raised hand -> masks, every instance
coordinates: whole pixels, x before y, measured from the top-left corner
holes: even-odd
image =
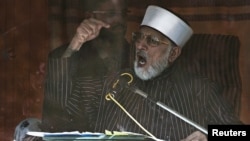
[[[92,18],[88,19],[86,19],[82,21],[80,25],[79,25],[73,38],[71,41],[69,46],[65,52],[63,56],[63,57],[67,57],[71,55],[73,53],[71,52],[77,51],[81,48],[82,44],[95,38],[99,35],[101,29],[104,28],[109,28],[110,26],[110,25],[102,21]]]

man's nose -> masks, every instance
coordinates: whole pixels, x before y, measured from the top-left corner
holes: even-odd
[[[148,45],[146,39],[144,38],[142,39],[141,39],[137,41],[136,42],[135,44],[137,49],[143,50],[147,50],[148,49]]]

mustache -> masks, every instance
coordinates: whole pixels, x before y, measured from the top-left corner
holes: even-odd
[[[146,52],[142,50],[137,50],[136,53],[136,55],[142,57],[146,59],[148,58],[148,56]]]

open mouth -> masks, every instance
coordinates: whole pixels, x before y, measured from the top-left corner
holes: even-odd
[[[142,67],[146,65],[147,59],[146,54],[141,52],[138,52],[137,55],[137,62],[139,67]]]

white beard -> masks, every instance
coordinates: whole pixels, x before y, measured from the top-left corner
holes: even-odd
[[[162,73],[165,69],[169,67],[169,64],[168,59],[170,55],[171,47],[169,47],[166,52],[166,55],[161,58],[157,61],[155,62],[151,65],[150,65],[148,69],[142,68],[143,67],[138,67],[138,61],[134,61],[134,69],[136,74],[140,79],[144,80],[148,80],[153,78],[157,76]]]

